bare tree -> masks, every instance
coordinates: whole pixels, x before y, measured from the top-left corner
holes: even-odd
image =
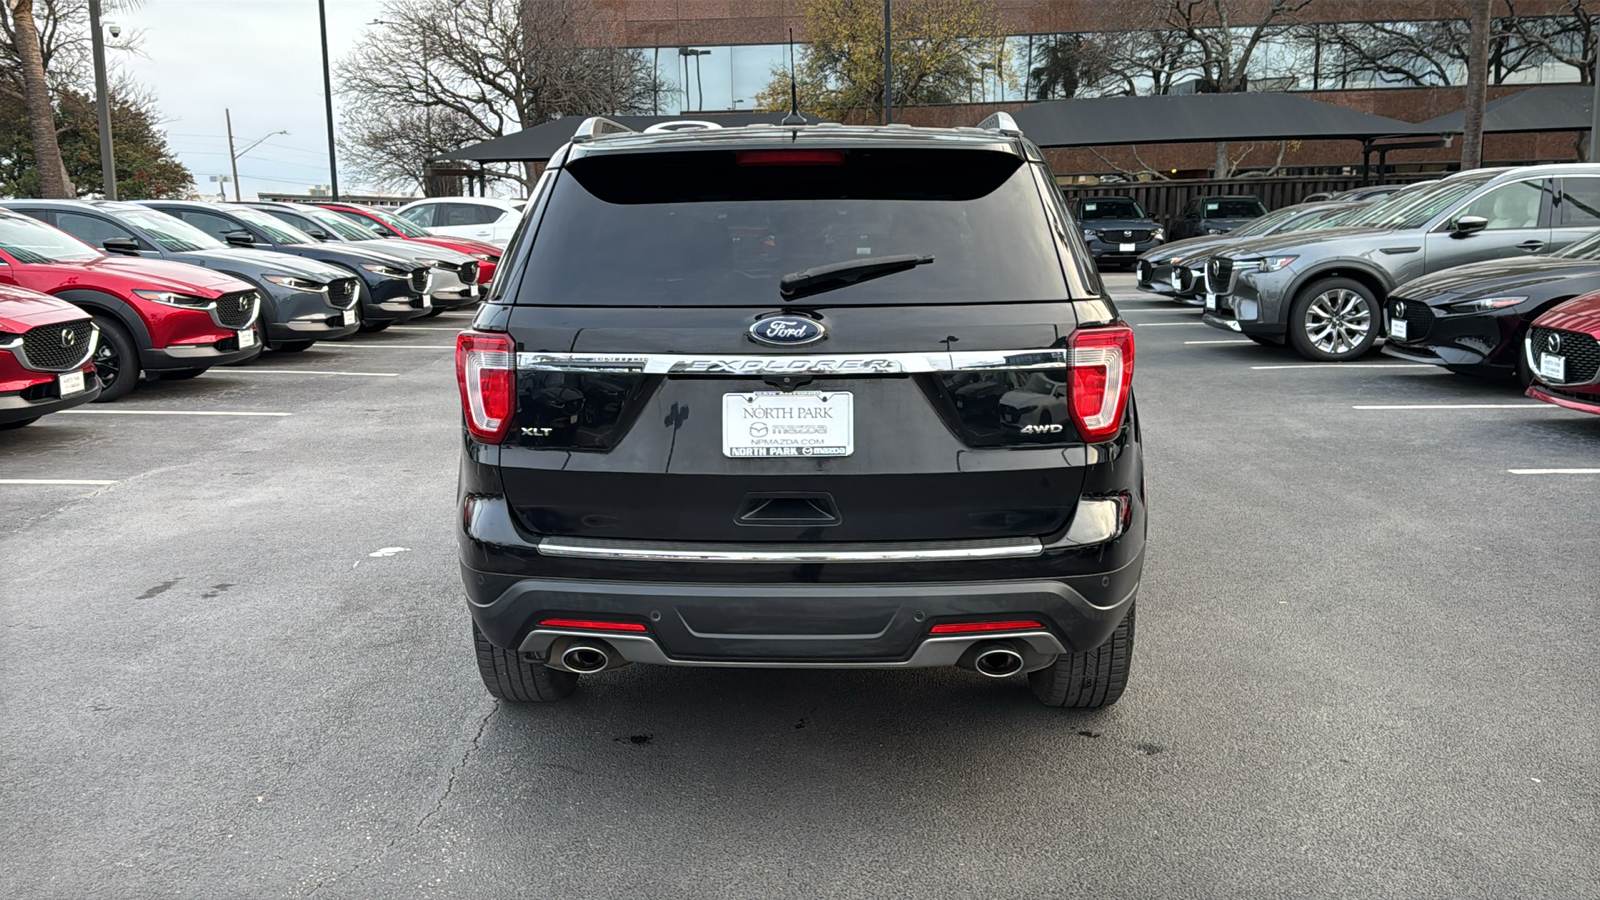
[[[462,143],[501,136],[560,117],[648,111],[658,85],[643,57],[632,51],[605,46],[590,4],[571,0],[388,0],[382,8],[380,28],[369,31],[337,69],[352,131],[349,141],[356,162],[374,177],[390,183],[410,178],[423,158],[459,148]],[[535,164],[528,161],[517,178],[526,189],[534,184]],[[395,143],[395,136],[421,126],[422,137]]]
[[[1596,58],[1596,28],[1600,13],[1600,0],[1562,0],[1561,12],[1554,16],[1520,15],[1518,0],[1502,0],[1510,15],[1496,22],[1497,43],[1509,36],[1514,38],[1526,48],[1536,48],[1543,53],[1543,58],[1574,67],[1583,83],[1593,84]]]
[[[1467,103],[1464,114],[1461,166],[1463,170],[1481,167],[1491,24],[1491,0],[1471,0],[1470,7],[1466,99]]]
[[[1449,20],[1410,22],[1364,22],[1321,24],[1311,30],[1311,39],[1320,42],[1319,76],[1334,80],[1342,87],[1372,79],[1418,87],[1445,86],[1452,84],[1467,58],[1468,29],[1465,20]]]
[[[19,64],[18,78],[21,82],[29,121],[34,158],[38,167],[40,193],[47,199],[73,198],[75,192],[68,179],[57,139],[55,117],[32,0],[6,0],[12,16],[9,20],[10,44]]]

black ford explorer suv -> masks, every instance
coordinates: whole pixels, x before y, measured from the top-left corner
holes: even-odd
[[[458,546],[482,678],[493,695],[515,701],[555,700],[572,692],[578,677],[633,663],[715,666],[877,668],[960,666],[997,679],[1023,674],[1048,706],[1097,707],[1115,702],[1127,682],[1146,530],[1141,438],[1131,390],[1134,340],[1104,290],[1039,150],[1001,113],[976,130],[764,125],[642,134],[593,118],[553,157],[472,328],[458,338],[457,365],[463,413]]]

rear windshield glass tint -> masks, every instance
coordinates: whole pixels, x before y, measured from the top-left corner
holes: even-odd
[[[518,303],[560,305],[780,305],[779,282],[784,275],[818,266],[903,254],[932,255],[935,262],[813,295],[818,304],[876,304],[1058,300],[1068,296],[1054,237],[1029,170],[1018,157],[994,151],[855,149],[806,158],[807,164],[783,164],[775,157],[738,158],[734,150],[596,156],[573,161],[555,184],[517,292]]]

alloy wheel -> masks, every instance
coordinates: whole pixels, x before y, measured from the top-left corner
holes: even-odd
[[[111,387],[117,380],[121,371],[121,359],[115,347],[107,340],[102,340],[97,347],[94,357],[95,368],[105,388]]]
[[[1304,325],[1307,337],[1316,348],[1322,352],[1339,355],[1351,352],[1365,340],[1373,325],[1370,302],[1359,293],[1343,288],[1336,288],[1317,295],[1308,306]]]

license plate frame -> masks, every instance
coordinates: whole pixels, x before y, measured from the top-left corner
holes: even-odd
[[[238,345],[240,350],[249,349],[255,347],[257,343],[256,332],[252,329],[244,329],[237,332],[237,339]]]
[[[77,394],[82,393],[88,389],[86,378],[82,370],[59,374],[58,379],[58,395],[63,398]]]
[[[1565,382],[1565,367],[1566,357],[1549,353],[1544,353],[1540,355],[1539,376],[1546,381]]]
[[[1408,340],[1408,322],[1404,319],[1399,319],[1391,318],[1389,326],[1389,337],[1394,340],[1400,341],[1404,341]]]
[[[725,393],[723,397],[722,448],[725,456],[731,458],[834,458],[851,456],[854,451],[854,396],[850,391],[781,391]]]
[[[1135,252],[1137,248],[1137,245],[1133,243],[1119,243],[1119,252],[1128,253]]]
[[[1205,309],[1208,311],[1216,311],[1218,308],[1218,296],[1214,293],[1206,292],[1205,297]]]

